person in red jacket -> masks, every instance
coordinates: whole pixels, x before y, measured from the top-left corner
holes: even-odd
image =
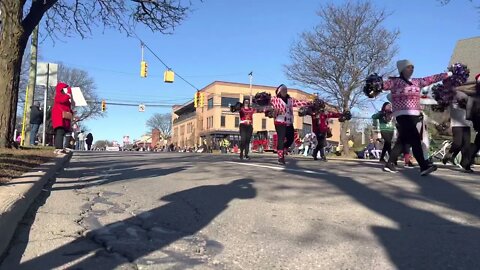
[[[272,97],[271,101],[271,105],[275,111],[275,118],[274,122],[277,135],[277,145],[278,163],[284,166],[285,162],[285,154],[294,141],[294,135],[295,133],[293,125],[293,107],[299,107],[306,106],[311,104],[311,102],[299,100],[293,98],[288,95],[288,91],[287,87],[283,84],[282,84],[276,88],[276,97]]]
[[[328,120],[332,118],[338,118],[342,116],[342,113],[326,112],[312,113],[312,129],[315,134],[317,138],[317,145],[313,152],[313,156],[314,160],[318,160],[317,155],[320,150],[321,160],[326,161],[325,153],[324,150],[326,143],[327,134],[329,130],[329,125]]]
[[[72,103],[71,102],[72,92],[70,87],[66,84],[62,82],[59,82],[56,87],[56,91],[53,105],[51,118],[55,136],[55,153],[64,153],[64,137],[67,132],[71,130],[71,121],[73,114],[71,107]]]

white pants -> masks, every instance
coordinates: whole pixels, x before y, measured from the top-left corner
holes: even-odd
[[[304,154],[302,155],[307,156],[308,156],[308,152],[310,147],[308,146],[310,145],[306,145],[305,147],[304,145]]]

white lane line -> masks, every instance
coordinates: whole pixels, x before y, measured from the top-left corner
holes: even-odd
[[[273,166],[258,164],[249,163],[245,163],[228,161],[225,163],[232,163],[232,164],[248,166],[266,168],[281,171],[299,172],[303,173],[312,174],[323,175],[326,173],[322,172],[315,171],[300,169],[295,169],[284,167]]]

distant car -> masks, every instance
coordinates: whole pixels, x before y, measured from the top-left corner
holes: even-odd
[[[120,151],[120,148],[116,146],[114,147],[106,147],[106,151]]]

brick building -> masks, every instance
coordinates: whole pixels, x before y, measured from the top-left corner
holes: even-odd
[[[227,136],[233,145],[239,142],[239,113],[230,113],[229,106],[250,97],[250,89],[248,84],[215,81],[199,91],[204,94],[204,106],[200,108],[195,108],[193,101],[180,105],[173,106],[172,121],[172,143],[182,148],[187,147],[193,147],[201,144],[205,141],[214,148],[220,140]],[[254,115],[253,123],[254,135],[260,131],[275,132],[273,119],[265,117],[264,113],[259,113]],[[301,136],[311,131],[311,116],[299,117],[295,109],[294,127]],[[339,140],[340,128],[339,122],[336,119],[331,122],[333,137],[328,139],[336,144]],[[252,85],[252,91],[253,95],[259,92],[268,92],[274,95],[276,86],[272,86]],[[301,90],[289,88],[289,95],[298,99],[310,99],[312,95]]]

